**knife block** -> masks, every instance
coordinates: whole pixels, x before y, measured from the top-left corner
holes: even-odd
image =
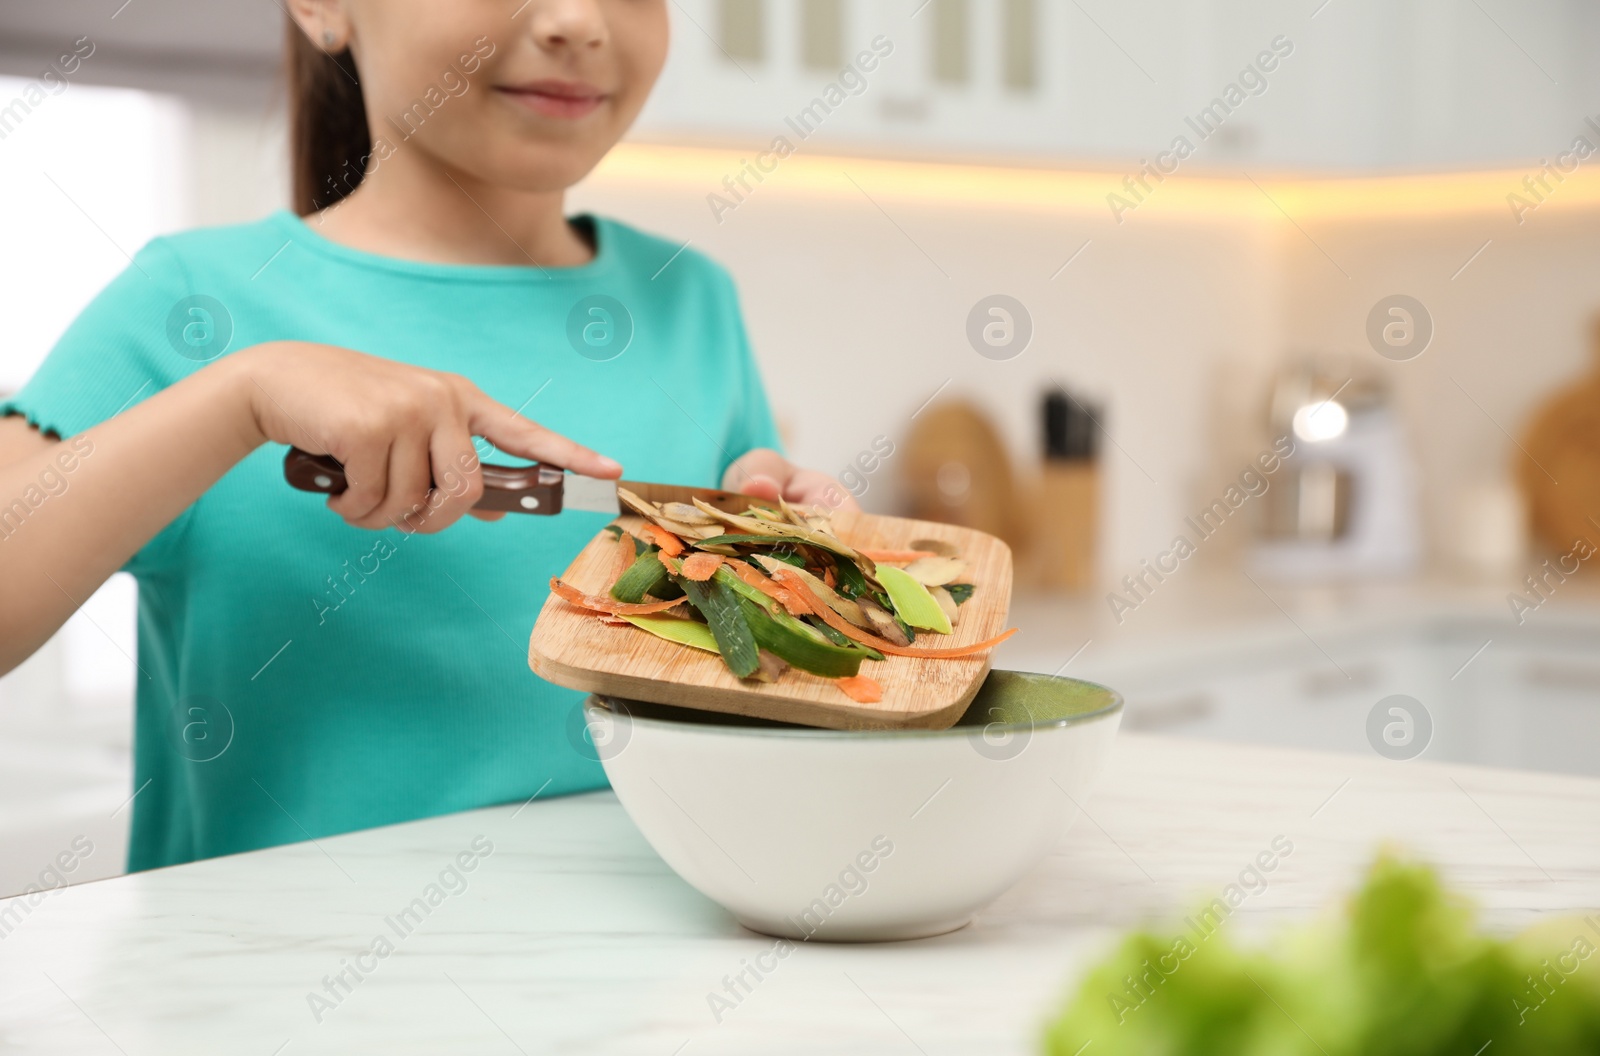
[[[1032,545],[1038,584],[1047,589],[1084,590],[1095,582],[1095,561],[1099,496],[1097,461],[1091,458],[1074,459],[1046,459],[1043,463],[1037,494]]]

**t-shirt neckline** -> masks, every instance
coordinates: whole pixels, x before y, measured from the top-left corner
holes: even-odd
[[[350,247],[332,240],[320,233],[302,217],[287,209],[277,209],[271,217],[293,243],[320,255],[359,267],[433,280],[478,282],[539,283],[592,279],[611,270],[615,249],[609,223],[602,218],[587,213],[575,214],[568,220],[588,225],[594,244],[594,258],[586,264],[570,267],[544,267],[537,264],[519,265],[487,265],[428,262],[388,256]]]

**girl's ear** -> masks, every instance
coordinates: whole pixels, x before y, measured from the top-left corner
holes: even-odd
[[[352,32],[352,28],[341,0],[286,0],[289,13],[295,22],[315,46],[327,53],[336,55],[349,48]]]

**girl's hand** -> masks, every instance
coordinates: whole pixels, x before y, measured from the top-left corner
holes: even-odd
[[[511,455],[560,466],[592,477],[617,478],[621,465],[546,429],[490,398],[464,377],[416,367],[336,347],[300,342],[271,342],[243,350],[216,365],[228,371],[251,411],[252,440],[292,444],[314,454],[328,454],[343,463],[350,486],[327,505],[353,526],[372,529],[396,527],[404,531],[438,532],[469,512],[484,490],[473,438],[480,436]]]
[[[772,501],[780,498],[791,504],[822,507],[826,509],[859,511],[860,507],[852,495],[832,477],[819,471],[797,467],[771,449],[755,449],[738,458],[725,472],[722,489]]]

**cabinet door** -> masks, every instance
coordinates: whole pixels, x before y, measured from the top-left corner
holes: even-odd
[[[1600,649],[1554,642],[1537,642],[1506,648],[1487,665],[1472,688],[1485,739],[1494,742],[1493,765],[1528,768],[1600,776]]]
[[[1433,731],[1426,753],[1433,758],[1460,759],[1473,742],[1470,714],[1440,689],[1441,650],[1420,640],[1404,638],[1381,647],[1363,639],[1326,641],[1329,656],[1302,643],[1281,648],[1256,648],[1213,655],[1197,662],[1122,673],[1122,681],[1112,681],[1127,697],[1126,729],[1353,753],[1372,752],[1365,729],[1369,713],[1385,696],[1407,694],[1427,708]]]
[[[1091,676],[1121,690],[1128,703],[1123,727],[1129,730],[1366,754],[1375,751],[1366,734],[1368,717],[1389,695],[1407,695],[1426,710],[1431,732],[1419,759],[1600,776],[1600,635],[1591,628],[1551,628],[1517,641],[1504,640],[1491,628],[1464,624],[1452,627],[1420,625],[1414,630],[1385,635],[1318,635],[1323,651],[1292,642],[1152,658],[1095,670]]]

